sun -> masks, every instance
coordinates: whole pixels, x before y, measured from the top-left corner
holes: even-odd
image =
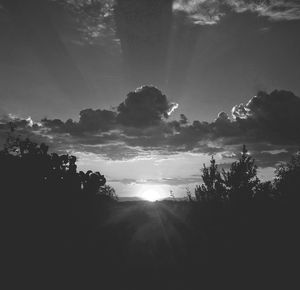
[[[160,199],[161,199],[161,195],[160,194],[157,190],[153,189],[147,189],[145,190],[141,193],[141,197],[146,200],[152,202],[154,202]]]
[[[166,189],[163,186],[154,184],[142,184],[137,192],[137,195],[142,199],[151,202],[153,202],[164,199],[167,195],[166,193]]]

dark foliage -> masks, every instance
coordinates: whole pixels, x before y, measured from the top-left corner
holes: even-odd
[[[196,186],[195,191],[195,200],[201,202],[208,202],[217,201],[225,203],[229,202],[232,207],[241,208],[255,200],[262,202],[267,200],[271,201],[278,200],[285,200],[289,202],[297,202],[299,198],[300,178],[300,151],[291,157],[291,162],[283,163],[276,169],[274,181],[261,182],[257,176],[257,167],[254,160],[248,152],[244,144],[239,160],[232,163],[229,170],[222,170],[222,173],[219,172],[215,159],[212,157],[209,168],[204,163],[202,171],[202,176],[203,184]]]
[[[299,213],[300,185],[300,153],[295,154],[288,163],[282,164],[278,167],[274,181],[261,182],[257,176],[257,168],[254,160],[249,154],[244,145],[239,159],[231,165],[229,170],[223,170],[221,175],[213,157],[209,167],[203,166],[202,175],[203,184],[195,187],[195,201],[192,205],[191,218],[191,223],[205,230],[209,238],[213,268],[217,265],[222,265],[217,273],[224,278],[221,273],[228,277],[231,282],[246,278],[247,283],[266,283],[275,286],[289,284],[296,279],[293,266],[294,256],[299,254],[298,246],[299,240],[298,230],[300,217]],[[234,268],[235,274],[230,271]]]
[[[25,188],[33,192],[37,189],[43,190],[38,193],[42,196],[44,190],[50,191],[51,189],[53,196],[57,193],[61,194],[60,198],[64,198],[64,195],[75,194],[81,192],[88,196],[93,196],[100,192],[100,188],[104,186],[106,182],[105,177],[98,172],[87,171],[85,174],[83,171],[77,172],[76,157],[68,154],[63,155],[59,155],[55,153],[48,154],[48,146],[43,143],[39,145],[27,139],[23,140],[18,137],[14,137],[9,135],[2,151],[0,151],[1,165],[0,170],[4,182],[9,182],[7,189],[16,192],[17,189]],[[16,182],[11,183],[12,179]]]
[[[281,197],[288,200],[292,202],[299,202],[300,196],[300,151],[292,157],[291,161],[285,164],[281,164],[276,171],[275,186],[278,193]]]
[[[229,202],[232,207],[239,208],[243,207],[247,202],[253,199],[254,195],[266,190],[269,189],[267,184],[261,184],[261,183],[257,176],[257,167],[255,164],[255,160],[249,155],[245,145],[244,144],[239,160],[232,163],[230,169],[227,171],[223,169],[221,174],[215,160],[212,156],[209,168],[203,165],[202,174],[201,176],[204,184],[196,186],[195,191],[195,197],[197,201],[204,202],[210,202],[227,203]]]
[[[205,202],[212,201],[221,201],[225,199],[226,197],[226,189],[224,184],[224,180],[223,180],[219,171],[218,172],[218,167],[214,158],[212,156],[212,158],[210,162],[210,167],[206,167],[204,163],[202,173],[203,184],[199,186],[196,186],[195,193],[195,197],[197,201]]]
[[[244,147],[240,157],[228,171],[220,172],[213,157],[209,167],[204,166],[202,172],[203,184],[195,189],[195,200],[188,189],[188,199],[184,201],[167,200],[151,204],[143,201],[131,202],[115,202],[117,198],[114,189],[105,184],[105,177],[97,172],[77,172],[76,157],[68,155],[50,154],[45,144],[36,144],[27,139],[14,138],[9,135],[5,148],[0,153],[0,173],[2,188],[1,198],[5,220],[2,230],[5,253],[3,260],[11,281],[19,281],[34,288],[55,288],[58,284],[70,288],[91,288],[91,285],[108,289],[214,289],[233,287],[244,288],[245,283],[252,289],[258,284],[263,288],[269,289],[275,286],[289,288],[289,283],[293,283],[293,260],[298,248],[297,230],[299,226],[298,197],[300,163],[298,154],[287,164],[280,166],[277,172],[275,182],[261,182],[257,179],[255,162]]]
[[[245,202],[253,197],[256,188],[260,182],[257,176],[257,167],[255,164],[255,160],[249,155],[245,145],[244,144],[241,155],[238,161],[232,163],[230,170],[228,171],[223,170],[223,174],[224,182],[228,191],[228,195],[231,201],[240,205],[240,204]]]

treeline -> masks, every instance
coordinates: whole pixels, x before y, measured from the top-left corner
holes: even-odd
[[[94,234],[101,221],[105,221],[110,211],[116,203],[117,197],[114,189],[106,184],[106,178],[99,172],[86,171],[77,171],[77,157],[67,154],[50,153],[47,144],[38,144],[28,139],[22,139],[11,132],[7,137],[4,147],[0,152],[0,158],[1,212],[3,217],[2,236],[2,246],[5,251],[3,259],[8,275],[12,275],[10,281],[25,281],[29,278],[32,284],[35,280],[39,283],[51,283],[51,275],[62,275],[63,279],[68,280],[67,274],[75,273],[80,274],[79,268],[87,262],[87,253],[91,256],[89,244],[90,236]],[[50,285],[44,285],[46,289]],[[34,277],[30,276],[34,273]]]
[[[106,184],[106,178],[99,172],[93,172],[90,170],[86,172],[77,170],[77,159],[74,155],[65,154],[49,153],[48,147],[45,143],[38,144],[28,139],[23,139],[10,133],[7,138],[4,147],[0,152],[0,170],[1,196],[1,202],[6,219],[5,225],[8,230],[19,231],[32,231],[32,236],[39,235],[47,227],[48,235],[52,232],[55,236],[58,232],[64,235],[68,235],[72,230],[75,231],[81,228],[89,227],[104,213],[108,203],[112,203],[118,199],[115,190],[110,186]]]
[[[289,162],[280,164],[275,171],[275,178],[271,181],[261,181],[257,175],[257,166],[254,159],[249,153],[244,144],[239,159],[231,164],[229,170],[219,170],[216,160],[212,157],[209,166],[203,165],[201,177],[204,183],[195,187],[195,200],[204,203],[217,203],[228,204],[234,207],[241,207],[252,201],[262,202],[275,201],[281,200],[293,203],[299,201],[300,177],[300,152],[296,153]]]
[[[64,154],[60,155],[56,153],[49,153],[47,145],[43,143],[39,144],[33,142],[27,138],[22,140],[20,137],[15,137],[9,134],[3,148],[0,152],[0,166],[2,182],[7,185],[6,189],[9,191],[15,191],[19,188],[22,192],[26,189],[34,191],[38,189],[46,189],[54,194],[58,191],[64,191],[66,196],[69,193],[77,193],[82,192],[88,197],[93,198],[96,194],[103,195],[113,199],[117,199],[116,193],[110,186],[106,185],[106,178],[99,172],[93,172],[89,169],[87,172],[77,171],[77,159],[74,155]]]

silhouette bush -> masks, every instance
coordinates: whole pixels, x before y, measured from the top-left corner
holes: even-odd
[[[197,201],[205,202],[212,201],[223,202],[230,201],[231,204],[235,206],[241,206],[253,198],[256,193],[258,194],[267,189],[267,184],[262,185],[257,176],[257,167],[255,164],[255,160],[249,155],[245,145],[244,144],[239,160],[232,163],[229,170],[224,170],[220,173],[214,157],[211,158],[210,165],[208,168],[204,163],[201,176],[204,184],[196,186],[195,191],[195,197]]]
[[[15,137],[10,134],[7,139],[3,150],[0,151],[1,169],[3,174],[7,177],[14,176],[15,178],[19,172],[23,179],[24,179],[52,187],[60,187],[69,190],[82,190],[86,192],[95,194],[100,192],[100,188],[104,186],[106,182],[105,177],[98,172],[87,171],[86,173],[81,171],[77,173],[76,157],[72,155],[66,154],[60,155],[56,153],[48,154],[48,146],[43,143],[39,145],[27,138],[23,140],[19,137]]]
[[[214,201],[221,201],[225,199],[226,197],[226,189],[224,186],[224,182],[219,171],[218,172],[218,167],[214,158],[215,157],[212,157],[210,162],[210,166],[208,168],[204,163],[201,176],[204,184],[196,186],[195,191],[195,197],[197,201],[205,202]]]
[[[257,166],[255,165],[255,161],[248,152],[245,145],[243,145],[242,152],[238,161],[232,163],[230,169],[227,171],[223,170],[222,174],[225,186],[227,191],[228,197],[232,204],[239,206],[252,199],[258,186],[261,183],[257,176]]]
[[[24,220],[29,217],[31,226],[37,225],[46,219],[56,228],[63,227],[65,222],[72,224],[74,216],[80,216],[80,219],[87,222],[86,217],[92,218],[91,213],[95,212],[94,206],[96,197],[103,195],[106,199],[113,200],[117,199],[114,189],[106,185],[106,180],[104,176],[98,172],[87,171],[85,174],[83,171],[77,172],[76,157],[68,154],[48,153],[48,146],[43,143],[40,145],[28,139],[23,139],[14,136],[11,132],[7,138],[4,149],[0,151],[0,170],[1,182],[5,192],[2,196],[2,200],[6,207],[6,212],[8,216],[14,216],[11,220],[16,222],[22,215]]]
[[[290,161],[286,163],[282,163],[277,169],[275,173],[275,187],[279,197],[289,201],[298,203],[300,199],[300,195],[299,191],[300,185],[300,150],[294,155],[293,155]]]
[[[281,164],[275,171],[275,180],[269,181],[261,182],[257,176],[257,167],[254,160],[250,155],[244,145],[239,159],[231,164],[229,170],[223,170],[220,174],[217,164],[212,156],[209,167],[203,166],[201,178],[202,177],[203,184],[195,186],[195,200],[201,203],[202,212],[208,211],[212,212],[213,207],[205,207],[205,204],[210,204],[213,202],[223,205],[222,210],[218,206],[214,214],[221,213],[223,209],[229,214],[234,213],[234,216],[238,216],[247,219],[256,219],[260,217],[263,220],[267,219],[267,215],[276,216],[276,220],[280,215],[282,218],[282,223],[292,213],[296,213],[300,197],[299,193],[300,183],[300,152],[296,153],[289,162]],[[288,223],[293,224],[294,221],[289,220]]]

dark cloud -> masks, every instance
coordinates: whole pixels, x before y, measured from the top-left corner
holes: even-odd
[[[188,149],[196,147],[199,142],[208,141],[212,141],[223,145],[246,144],[258,144],[262,142],[281,145],[296,145],[300,143],[300,98],[294,95],[292,92],[275,90],[271,93],[260,92],[245,105],[241,104],[236,106],[232,109],[233,120],[226,113],[221,112],[215,121],[210,123],[195,121],[191,124],[186,126],[179,126],[179,133],[171,137],[171,144],[175,144],[178,146],[183,145]]]
[[[112,129],[116,122],[116,113],[112,111],[106,110],[100,110],[87,109],[80,111],[79,116],[80,114],[79,122],[76,122],[69,118],[66,122],[61,121],[60,119],[56,119],[52,120],[46,118],[42,120],[44,126],[50,129],[54,132],[61,133],[68,133],[72,135],[81,135],[85,133],[92,132],[106,132]]]
[[[168,114],[176,107],[158,89],[146,86],[128,94],[124,102],[117,107],[116,111],[87,109],[80,112],[80,118],[78,122],[71,120],[64,121],[57,119],[52,120],[46,119],[42,120],[41,124],[32,122],[31,118],[24,119],[4,114],[0,121],[2,134],[9,129],[7,123],[12,122],[23,135],[27,133],[36,137],[47,138],[51,146],[59,150],[71,150],[79,152],[92,153],[114,160],[126,160],[143,157],[152,154],[165,155],[186,152],[211,154],[222,153],[223,160],[235,158],[234,152],[239,152],[241,144],[247,144],[249,150],[260,166],[268,167],[286,159],[293,152],[297,149],[300,143],[300,98],[288,91],[280,91],[276,90],[270,93],[260,92],[246,104],[242,104],[232,107],[232,119],[225,112],[221,112],[213,122],[188,121],[186,116],[180,114],[180,119],[171,121],[167,120]]]
[[[128,94],[124,102],[119,105],[117,109],[118,110],[118,114],[117,118],[119,123],[125,126],[134,127],[146,127],[153,126],[158,124],[164,119],[168,118],[169,114],[177,107],[177,104],[169,103],[166,96],[161,93],[161,91],[154,87],[148,86],[144,86]]]
[[[79,125],[81,126],[82,130],[88,131],[89,130],[94,130],[107,131],[111,129],[115,122],[116,117],[116,113],[111,111],[105,110],[97,110],[87,109],[80,112],[80,118]]]
[[[151,86],[144,86],[134,91],[129,93],[124,101],[117,107],[117,111],[85,109],[80,112],[80,117],[78,123],[69,118],[65,123],[59,119],[55,119],[51,120],[46,118],[42,120],[43,125],[54,132],[61,133],[68,133],[72,135],[78,135],[91,132],[106,132],[111,130],[123,128],[129,135],[138,135],[142,134],[141,128],[147,135],[154,135],[159,125],[159,132],[161,132],[162,127],[166,127],[163,121],[169,117],[169,116],[178,105],[174,103],[170,103],[162,92],[156,88]]]
[[[277,144],[278,143],[299,144],[300,140],[300,98],[296,96],[291,92],[287,91],[280,91],[276,90],[271,93],[259,92],[256,97],[254,97],[245,105],[242,104],[233,108],[232,114],[238,124],[240,129],[252,136],[254,139],[270,141]]]
[[[0,111],[0,124],[2,129],[6,130],[8,129],[9,130],[17,128],[19,129],[30,128],[37,129],[40,125],[32,120],[31,117],[25,118],[21,118],[12,114],[7,114],[3,111],[1,115],[1,109]]]
[[[151,132],[156,134],[144,134],[139,135],[136,131],[136,138],[132,137],[126,141],[131,146],[140,146],[146,150],[153,150],[160,147],[162,151],[175,152],[198,152],[210,154],[224,151],[239,152],[241,144],[247,144],[261,166],[265,166],[286,159],[295,149],[300,144],[300,99],[292,93],[287,91],[276,91],[269,94],[264,92],[260,92],[245,105],[241,104],[236,106],[232,109],[232,119],[224,112],[219,113],[218,117],[212,123],[196,121],[188,124],[186,119],[179,121],[165,122],[165,126],[155,127]],[[262,156],[261,151],[270,151],[275,150],[288,149],[288,152],[277,155],[266,152]],[[269,156],[269,164],[267,160]]]
[[[50,128],[53,132],[69,133],[73,135],[78,135],[89,132],[93,132],[97,131],[104,132],[108,131],[112,129],[116,121],[116,113],[112,111],[106,110],[101,110],[85,109],[80,112],[80,117],[79,122],[76,122],[71,119],[69,119],[65,122],[58,119],[51,120],[47,119],[43,119],[42,122],[45,127]]]

